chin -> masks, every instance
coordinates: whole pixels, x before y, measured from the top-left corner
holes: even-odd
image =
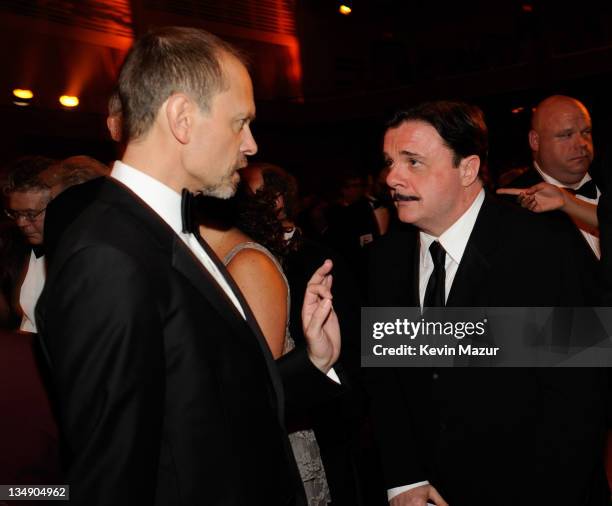
[[[203,195],[225,200],[233,197],[236,192],[237,186],[235,185],[228,185],[224,186],[220,186],[213,188],[205,188],[201,190]]]
[[[417,217],[414,213],[408,212],[402,212],[402,211],[401,207],[398,207],[398,217],[401,222],[406,223],[414,224],[418,219],[418,215]]]

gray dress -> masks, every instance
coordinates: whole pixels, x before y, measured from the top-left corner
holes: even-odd
[[[321,459],[320,452],[313,430],[301,430],[289,434],[289,438],[304,486],[309,506],[326,506],[331,500],[324,469]],[[287,288],[287,316],[285,336],[284,354],[293,349],[295,344],[289,333],[290,292],[288,283],[281,266],[272,253],[259,243],[251,242],[246,242],[236,245],[222,260],[227,266],[237,253],[246,248],[258,250],[270,258],[274,263],[282,277]]]

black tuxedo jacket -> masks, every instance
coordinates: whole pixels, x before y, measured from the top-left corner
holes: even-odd
[[[603,461],[606,409],[608,402],[607,375],[600,369],[421,369],[370,369],[373,419],[380,444],[387,488],[429,480],[451,505],[605,505],[609,499]],[[447,300],[447,305],[460,307],[533,306],[581,306],[585,296],[580,279],[585,253],[568,227],[545,224],[539,217],[487,197],[476,221]],[[370,306],[418,306],[418,231],[413,226],[405,226],[373,244],[370,259]]]
[[[304,350],[288,355],[275,364],[250,310],[232,280],[227,276],[248,316],[246,322],[213,279],[175,233],[145,203],[119,183],[101,178],[61,194],[48,209],[49,230],[64,234],[59,241],[54,237],[47,282],[37,308],[37,321],[54,384],[72,503],[92,505],[146,504],[171,505],[299,505],[306,501],[284,427],[285,404],[310,392],[323,396],[335,393],[337,386],[310,363]],[[82,203],[93,196],[93,200],[76,214]]]

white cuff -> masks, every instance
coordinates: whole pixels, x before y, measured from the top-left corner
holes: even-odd
[[[387,495],[389,502],[393,498],[402,493],[417,487],[425,485],[429,485],[429,481],[423,481],[404,486],[396,487],[387,490]]]

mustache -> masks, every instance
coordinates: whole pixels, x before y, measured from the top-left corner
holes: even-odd
[[[395,193],[394,197],[393,195],[393,200],[396,201],[419,201],[420,199],[419,197],[412,195],[403,195],[399,193]]]

